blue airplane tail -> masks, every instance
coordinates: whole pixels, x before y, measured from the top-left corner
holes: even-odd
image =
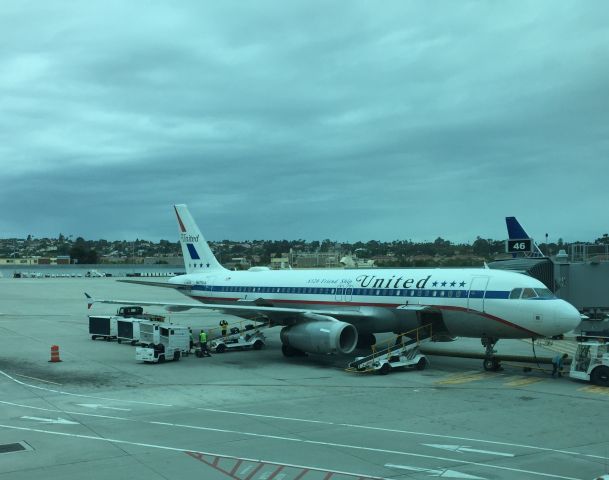
[[[509,239],[530,239],[529,235],[525,231],[518,221],[517,221],[516,217],[506,217],[506,224],[508,232]]]
[[[506,224],[508,232],[508,236],[509,240],[520,240],[531,239],[533,246],[533,250],[528,256],[540,257],[544,256],[538,246],[535,242],[526,232],[517,220],[516,217],[506,217]],[[512,256],[517,256],[513,252]]]

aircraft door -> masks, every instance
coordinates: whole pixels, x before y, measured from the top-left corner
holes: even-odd
[[[489,276],[477,276],[472,278],[469,289],[468,296],[468,310],[474,310],[484,312],[484,299],[487,287],[489,280]]]
[[[218,291],[217,278],[218,277],[212,276],[211,277],[207,277],[207,287],[204,296],[213,298],[218,297],[220,296],[220,292]]]

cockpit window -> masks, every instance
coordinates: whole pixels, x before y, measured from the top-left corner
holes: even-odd
[[[509,298],[512,299],[519,299],[521,294],[522,290],[521,288],[516,288],[511,291]]]
[[[536,294],[534,289],[530,288],[525,288],[523,291],[521,298],[524,299],[534,298],[537,297],[537,294]]]
[[[550,298],[554,298],[555,297],[553,293],[548,289],[544,288],[536,288],[534,289],[539,298],[543,298],[545,299]]]

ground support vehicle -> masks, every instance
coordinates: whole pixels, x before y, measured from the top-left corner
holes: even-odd
[[[120,306],[117,311],[117,316],[125,318],[134,318],[156,322],[165,322],[165,316],[147,313],[143,311],[143,307],[139,306]]]
[[[190,347],[190,336],[188,327],[176,325],[153,325],[157,327],[159,338],[157,343],[146,344],[136,348],[136,360],[151,363],[162,363],[167,360],[179,361],[182,355],[189,355]]]
[[[395,369],[402,368],[414,368],[418,370],[422,370],[429,364],[426,356],[419,351],[419,346],[415,339],[410,341],[391,346],[385,349],[377,351],[370,355],[362,357],[357,357],[353,362],[349,363],[347,371],[366,372],[375,372],[384,375]]]
[[[419,370],[423,370],[429,363],[425,355],[420,352],[420,343],[430,341],[431,333],[431,327],[426,325],[397,336],[392,342],[389,342],[385,348],[378,349],[374,345],[372,354],[362,357],[358,357],[348,365],[347,371],[354,372],[374,372],[383,375],[387,374],[394,369],[413,368]]]
[[[263,333],[258,329],[249,329],[242,332],[233,333],[227,336],[215,338],[209,342],[209,346],[210,350],[216,353],[222,353],[229,350],[241,350],[250,349],[259,350],[265,346],[266,339]],[[200,351],[197,351],[197,356],[200,356]]]
[[[570,368],[569,375],[571,378],[589,381],[596,385],[609,387],[609,337],[578,337],[579,341],[575,355]]]
[[[89,315],[89,334],[91,335],[91,339],[94,340],[98,338],[102,338],[108,341],[116,339],[118,334],[117,325],[117,316],[109,316]]]

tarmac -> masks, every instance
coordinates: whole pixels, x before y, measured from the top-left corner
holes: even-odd
[[[88,311],[84,291],[98,298],[188,301],[174,290],[119,283],[114,278],[0,278],[0,480],[44,479],[219,479],[268,480],[425,479],[434,477],[464,479],[547,479],[590,480],[608,471],[609,441],[607,430],[609,390],[564,377],[555,379],[542,369],[527,373],[513,366],[496,373],[483,371],[481,360],[430,355],[427,370],[394,372],[386,376],[346,373],[345,367],[360,351],[348,356],[313,356],[286,359],[282,356],[278,328],[266,330],[267,346],[261,351],[228,352],[201,359],[192,355],[175,362],[148,364],[136,362],[134,346],[89,339],[87,314],[112,314],[117,307],[98,304]],[[191,326],[196,333],[202,328],[215,328],[223,317],[233,326],[239,319],[214,312],[189,311],[167,314],[167,321]],[[499,341],[498,354],[530,354],[531,345],[521,341]],[[482,352],[478,340],[465,339],[429,348]],[[59,345],[61,362],[49,363],[51,345]],[[547,356],[554,353],[539,347],[537,354]],[[147,308],[150,313],[164,313],[159,309]]]

